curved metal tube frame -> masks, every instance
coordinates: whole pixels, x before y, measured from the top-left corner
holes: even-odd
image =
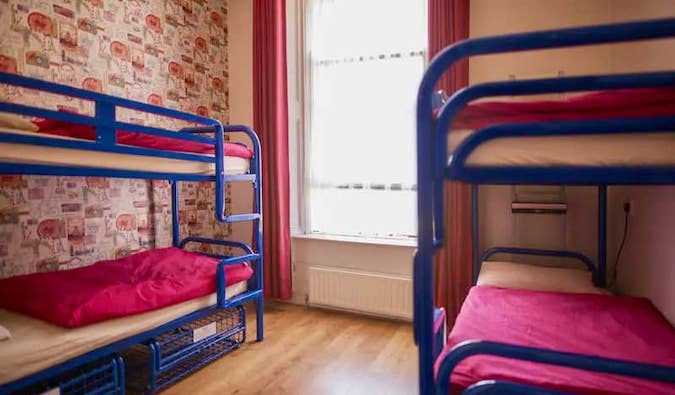
[[[531,347],[519,346],[503,343],[484,341],[474,341],[470,340],[461,343],[454,347],[442,360],[438,374],[439,379],[436,388],[436,394],[447,394],[449,389],[449,380],[453,370],[462,360],[475,355],[489,355],[553,365],[638,378],[669,383],[675,383],[675,367],[639,363],[595,356],[555,351]]]
[[[588,270],[592,273],[595,278],[596,274],[596,267],[590,258],[585,255],[575,251],[557,250],[545,250],[525,248],[515,247],[504,247],[497,246],[488,249],[482,254],[477,262],[480,265],[490,257],[495,254],[501,253],[505,253],[521,255],[546,256],[553,257],[558,257],[574,259],[578,260],[583,263]]]
[[[507,394],[512,395],[574,395],[569,393],[527,385],[516,383],[491,380],[485,380],[472,385],[462,392],[462,395],[503,395]]]
[[[445,133],[452,114],[444,115],[444,124],[434,122],[432,104],[434,89],[440,78],[455,62],[470,56],[540,49],[602,44],[663,38],[675,36],[675,18],[643,22],[626,23],[489,37],[467,40],[448,47],[437,55],[431,62],[421,82],[417,98],[417,150],[418,166],[417,170],[418,194],[418,248],[414,260],[414,335],[419,348],[420,394],[432,394],[434,385],[432,340],[433,328],[433,255],[442,245],[444,231],[442,223],[443,180],[450,175],[445,171],[445,155],[440,156],[447,148]],[[675,179],[675,173],[666,171],[644,172],[629,169],[624,173],[620,173],[622,169],[614,169],[608,173],[603,169],[574,169],[591,172],[587,182],[602,180],[605,185],[628,179],[635,181],[637,176],[648,176],[646,182],[661,183]],[[540,173],[528,172],[536,177],[522,181],[532,183],[576,183],[575,179],[567,172],[552,168]],[[498,173],[487,173],[474,172],[472,182],[521,182],[515,177],[516,171],[501,178],[497,177]],[[612,80],[596,79],[584,79],[588,90]],[[625,84],[631,86],[647,86],[638,79],[631,81],[628,77],[623,76]],[[550,91],[560,91],[555,86],[565,79],[556,79],[556,85],[549,81],[540,82],[541,86],[549,85]],[[501,91],[508,95],[506,88],[523,84],[516,82],[503,83]],[[455,105],[452,99],[446,106],[445,111]],[[662,77],[654,76],[654,80],[672,77],[667,75]]]

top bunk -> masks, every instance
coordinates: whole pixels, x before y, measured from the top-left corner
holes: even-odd
[[[417,104],[418,174],[420,188],[425,190],[424,180],[454,179],[476,184],[564,184],[587,185],[628,184],[675,184],[675,71],[571,77],[480,83],[457,91],[446,101],[442,102],[434,88],[442,75],[456,62],[472,56],[501,53],[636,41],[675,37],[675,18],[650,21],[565,29],[465,40],[445,49],[432,60],[420,86]],[[568,99],[540,101],[484,101],[489,98],[549,94],[554,93],[577,93]]]
[[[16,88],[36,90],[54,95],[55,104],[69,100],[83,100],[93,109],[93,115],[78,114],[62,109],[46,109],[18,103],[0,102],[0,173],[81,176],[98,176],[185,181],[218,181],[255,180],[259,171],[260,145],[255,132],[247,126],[223,125],[220,121],[167,108],[12,74],[0,73],[0,84]],[[226,142],[225,133],[244,132],[251,141],[251,148],[243,144]],[[135,121],[129,114],[143,117],[164,127],[147,126]],[[132,121],[120,121],[121,114],[126,114]]]

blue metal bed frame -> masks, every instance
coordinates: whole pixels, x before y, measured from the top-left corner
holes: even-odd
[[[445,231],[443,220],[444,181],[448,178],[472,183],[473,275],[475,281],[484,258],[499,252],[567,257],[580,260],[592,273],[597,286],[605,286],[607,253],[606,249],[607,185],[629,184],[640,185],[675,184],[675,167],[559,167],[495,167],[467,165],[466,160],[474,149],[487,141],[499,138],[513,137],[625,133],[675,132],[675,113],[671,116],[583,121],[561,121],[495,125],[477,131],[459,145],[448,161],[447,132],[454,116],[470,101],[484,97],[667,86],[675,86],[675,72],[661,72],[482,83],[457,91],[441,108],[437,118],[433,117],[433,110],[439,102],[435,87],[443,73],[459,60],[478,55],[675,37],[675,18],[649,21],[595,26],[526,33],[466,40],[446,48],[431,61],[419,88],[417,102],[418,249],[414,259],[414,333],[419,355],[419,388],[421,394],[448,394],[450,375],[455,365],[471,355],[488,354],[510,358],[673,383],[675,379],[675,366],[655,366],[625,361],[482,341],[473,341],[457,345],[441,362],[438,378],[434,379],[434,364],[438,356],[437,335],[434,331],[434,318],[438,313],[433,301],[433,257],[442,246]],[[499,247],[489,250],[481,257],[478,251],[478,184],[549,184],[594,185],[598,187],[598,266],[594,266],[590,258],[572,251],[547,251],[506,247]],[[563,394],[561,392],[508,382],[485,381],[468,388],[464,394]]]
[[[10,393],[61,374],[79,366],[96,360],[210,314],[217,309],[228,309],[253,300],[256,304],[257,341],[262,341],[264,337],[263,311],[264,305],[263,295],[262,218],[262,189],[260,143],[255,131],[246,125],[223,125],[220,121],[179,111],[26,77],[0,72],[0,83],[91,101],[95,104],[95,116],[89,116],[50,110],[14,103],[0,102],[0,111],[76,123],[96,127],[96,141],[83,141],[28,135],[0,133],[0,142],[84,150],[99,152],[145,156],[213,163],[215,167],[215,175],[172,173],[168,168],[166,172],[151,172],[143,170],[120,170],[107,168],[54,166],[34,164],[0,163],[0,174],[54,175],[69,176],[95,176],[142,179],[164,179],[172,182],[172,242],[174,246],[182,248],[188,243],[205,243],[239,248],[244,251],[243,255],[233,257],[216,255],[220,260],[217,269],[217,304],[192,313],[150,330],[110,344],[26,377],[0,386],[0,394]],[[178,181],[207,181],[216,183],[215,210],[217,220],[224,223],[250,221],[254,222],[254,248],[242,242],[199,237],[180,239],[178,216]],[[116,130],[123,130],[187,141],[213,144],[216,152],[213,156],[134,147],[116,144]],[[253,147],[249,173],[242,175],[226,175],[224,164],[224,133],[244,133],[251,139]],[[116,121],[116,110],[120,107],[194,123],[201,125],[176,131]],[[234,182],[251,182],[254,192],[253,213],[224,215],[225,185]],[[249,283],[249,291],[229,299],[225,298],[225,266],[248,261],[254,267],[254,276]],[[208,138],[202,134],[214,134]]]

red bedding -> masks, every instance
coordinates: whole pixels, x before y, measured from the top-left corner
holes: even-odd
[[[217,259],[171,247],[142,252],[117,260],[100,261],[90,266],[69,270],[23,275],[0,280],[0,307],[21,313],[65,327],[78,327],[106,320],[153,310],[210,294],[216,291],[216,274]],[[226,265],[225,275],[227,286],[250,279],[254,272],[247,264]]]
[[[470,291],[462,307],[443,354],[447,353],[455,345],[468,339],[478,339],[628,360],[671,366],[675,366],[675,330],[647,299],[595,294],[574,294],[508,289],[476,285]],[[576,393],[598,395],[675,394],[675,385],[595,373],[573,369],[489,356],[473,356],[461,362],[452,374],[451,389],[457,393],[476,382],[488,379],[505,380]]]
[[[117,142],[121,144],[153,149],[206,154],[214,154],[214,146],[210,144],[183,140],[126,131],[117,131]],[[96,137],[95,127],[90,126],[61,121],[46,119],[41,119],[33,121],[39,128],[39,133],[89,140],[94,140]],[[231,143],[224,143],[224,155],[244,158],[249,159],[253,156],[252,151],[243,145]]]
[[[632,89],[602,91],[573,96],[563,100],[527,101],[488,101],[471,104],[461,110],[453,120],[452,129],[478,129],[493,124],[527,122],[550,120],[570,120],[599,119],[617,117],[663,116],[675,114],[675,88],[667,87],[665,88],[654,88]]]

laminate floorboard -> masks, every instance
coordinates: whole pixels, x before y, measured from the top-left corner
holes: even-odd
[[[410,323],[374,318],[353,314],[316,309],[293,305],[271,303],[266,307],[265,320],[265,340],[260,343],[255,342],[255,316],[251,310],[248,315],[247,343],[241,347],[162,392],[163,395],[193,394],[277,394],[302,395],[307,394],[402,395],[415,394],[417,390],[417,357]]]

